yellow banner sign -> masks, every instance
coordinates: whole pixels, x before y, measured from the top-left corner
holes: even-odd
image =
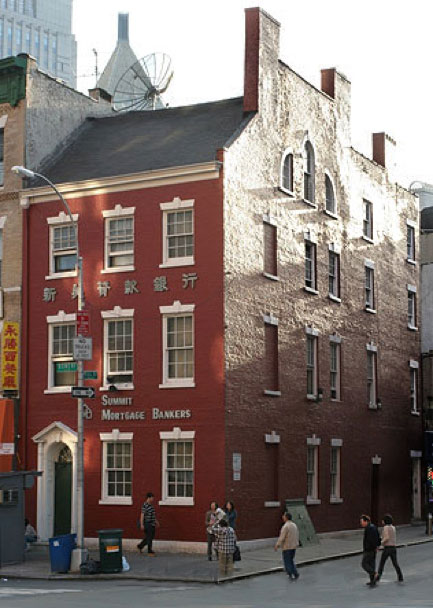
[[[19,368],[19,323],[5,321],[3,325],[2,342],[2,385],[4,390],[19,390],[19,380],[18,376]]]

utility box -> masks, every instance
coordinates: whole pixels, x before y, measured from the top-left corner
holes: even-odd
[[[319,544],[319,540],[317,536],[303,499],[286,499],[285,504],[285,509],[292,514],[292,521],[298,526],[300,543],[302,546]]]
[[[114,573],[122,571],[122,537],[123,529],[107,529],[103,530],[98,530],[101,572],[106,573]]]

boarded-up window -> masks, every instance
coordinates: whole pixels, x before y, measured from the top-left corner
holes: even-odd
[[[264,226],[264,272],[273,276],[277,276],[278,272],[277,265],[277,227],[264,221],[263,228]]]
[[[265,390],[278,391],[279,389],[278,352],[278,325],[265,323],[265,378],[266,383]]]

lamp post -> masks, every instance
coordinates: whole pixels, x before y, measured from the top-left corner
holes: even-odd
[[[84,402],[82,398],[78,398],[77,417],[77,476],[76,491],[77,507],[76,518],[77,548],[73,553],[71,570],[79,569],[79,565],[85,559],[86,551],[84,548],[84,469],[83,446],[83,416]],[[32,171],[22,166],[13,166],[11,171],[25,178],[31,178],[38,177],[47,183],[54,191],[62,202],[71,223],[74,228],[76,245],[78,274],[78,312],[83,311],[85,304],[84,298],[83,275],[83,269],[82,258],[80,254],[78,236],[78,224],[74,219],[68,204],[64,197],[53,183],[48,178],[41,174]],[[83,367],[83,361],[78,359],[78,385],[82,387],[84,382]]]

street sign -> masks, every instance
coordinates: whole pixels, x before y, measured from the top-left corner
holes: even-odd
[[[92,338],[86,338],[82,336],[77,337],[73,338],[73,356],[76,361],[83,361],[92,359]]]
[[[56,363],[56,371],[59,372],[76,372],[79,365],[75,362],[66,362],[64,363]]]
[[[72,387],[71,397],[76,398],[86,398],[90,399],[95,398],[95,389],[92,387]]]
[[[84,371],[84,379],[97,379],[97,371]]]
[[[88,336],[90,332],[90,325],[89,312],[86,310],[82,310],[77,312],[77,334],[83,336]]]

